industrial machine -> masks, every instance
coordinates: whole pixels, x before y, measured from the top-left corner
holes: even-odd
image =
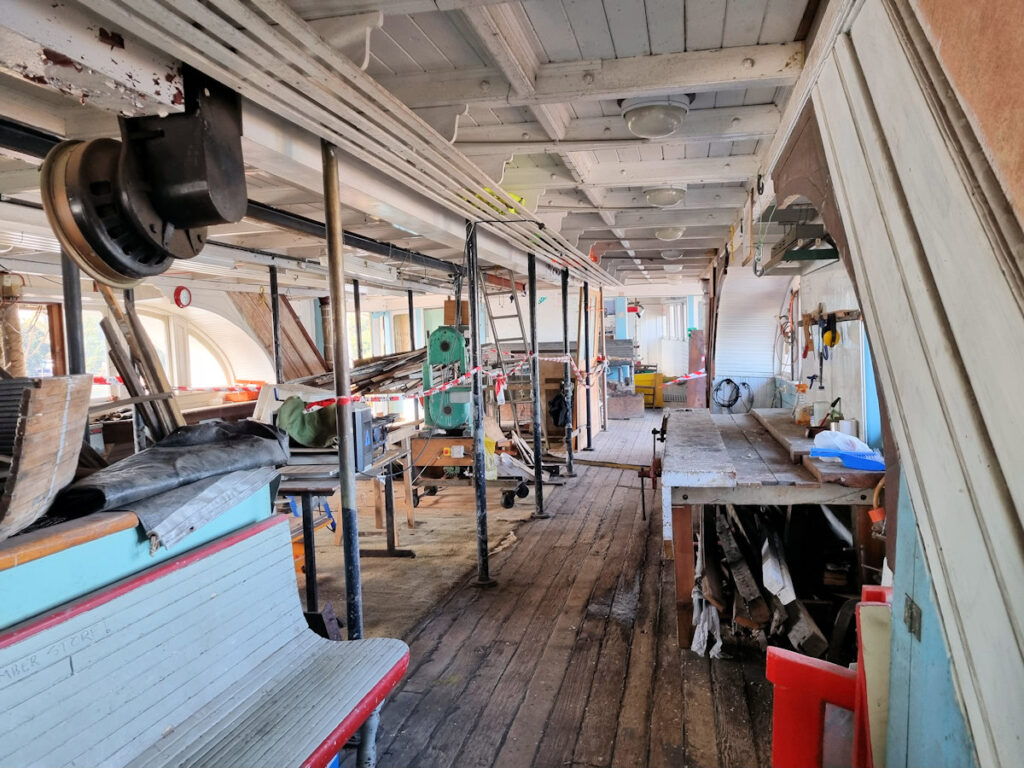
[[[413,439],[411,445],[411,460],[417,489],[421,488],[429,495],[443,487],[472,485],[473,450],[472,429],[472,385],[467,381],[424,397],[424,420],[428,436]],[[455,326],[440,326],[428,335],[427,358],[423,366],[423,385],[425,391],[456,380],[469,370],[466,335]],[[525,477],[517,473],[501,476],[508,467],[498,462],[499,477],[495,482],[502,490],[502,506],[511,508],[517,498],[525,498],[529,492]],[[418,504],[420,491],[414,490],[414,504]]]
[[[50,223],[64,250],[86,274],[113,288],[130,288],[145,278],[164,273],[176,259],[191,259],[205,247],[207,226],[240,221],[247,207],[245,172],[241,147],[241,103],[238,94],[191,68],[184,69],[184,112],[166,116],[120,117],[121,141],[107,138],[61,142],[50,151],[41,170],[42,202]]]
[[[425,391],[454,380],[466,373],[468,369],[466,341],[465,335],[453,326],[441,326],[429,334],[427,358],[423,366],[423,386]],[[424,397],[424,421],[428,427],[444,430],[447,434],[456,435],[468,434],[471,423],[471,383],[466,383]]]

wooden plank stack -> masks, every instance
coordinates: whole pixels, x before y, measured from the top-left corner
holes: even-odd
[[[92,379],[86,375],[37,379],[8,379],[0,382],[0,445],[9,468],[0,497],[0,541],[25,528],[45,513],[58,492],[74,479],[87,421]]]

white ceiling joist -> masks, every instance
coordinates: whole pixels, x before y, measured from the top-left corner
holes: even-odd
[[[717,158],[701,158],[672,161],[643,161],[620,163],[604,163],[594,166],[581,181],[583,185],[602,187],[618,187],[661,183],[696,184],[746,182],[757,173],[759,161],[755,155]],[[503,186],[514,191],[525,189],[554,189],[575,187],[581,184],[562,169],[529,168],[506,168],[502,182]]]
[[[613,228],[660,227],[674,226],[693,227],[722,225],[727,226],[732,225],[735,214],[734,209],[728,208],[698,209],[659,209],[655,208],[636,211],[625,211],[614,214],[612,222],[607,223],[596,213],[570,213],[564,220],[563,227],[566,231]]]
[[[746,46],[722,49],[616,59],[539,65],[530,91],[522,94],[499,67],[381,77],[381,84],[409,105],[415,107],[449,104],[478,104],[492,106],[518,106],[627,98],[653,94],[698,92],[793,85],[802,70],[804,46],[800,43]]]
[[[492,154],[526,154],[621,149],[643,145],[655,145],[718,141],[742,141],[770,138],[778,127],[780,114],[776,105],[764,105],[698,110],[689,112],[679,131],[662,139],[640,139],[629,132],[621,116],[570,120],[562,140],[550,140],[540,122],[492,126],[460,127],[457,147],[469,156]]]
[[[456,10],[469,7],[492,5],[508,2],[508,0],[289,0],[289,6],[305,19],[314,19],[340,15],[346,15],[380,11],[387,15]]]
[[[82,6],[65,4],[60,7],[61,20],[52,18],[49,5],[27,3],[45,26],[66,31],[66,16],[74,10],[90,18],[93,28],[116,29],[121,36],[140,40],[163,56],[190,64],[316,136],[328,140],[372,168],[464,218],[531,218],[529,213],[397,99],[330,46],[279,0],[211,0],[207,4],[192,0],[91,0]],[[609,277],[553,231],[538,232],[535,223],[511,223],[496,234],[522,253],[536,251],[543,262],[554,260],[598,284],[609,282]],[[63,47],[71,51],[76,41],[64,41]]]

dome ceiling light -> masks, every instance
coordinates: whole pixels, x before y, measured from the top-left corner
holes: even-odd
[[[682,258],[682,252],[680,251],[668,250],[670,251],[663,251],[661,255],[666,260],[674,261]]]
[[[666,208],[676,205],[684,199],[686,189],[670,186],[660,187],[644,189],[643,193],[646,200],[650,205]]]
[[[663,271],[667,273],[678,273],[682,271],[684,265],[678,264],[667,264],[663,266]]]
[[[656,96],[627,99],[620,104],[627,129],[633,134],[641,138],[655,139],[672,135],[681,125],[693,100],[693,94],[678,94],[669,96]]]
[[[682,238],[685,230],[681,227],[666,227],[655,230],[654,234],[657,239],[663,241],[673,241]]]

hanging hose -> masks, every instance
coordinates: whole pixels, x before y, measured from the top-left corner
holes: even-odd
[[[731,413],[731,409],[741,400],[741,392],[747,401],[747,413],[751,410],[753,403],[753,396],[751,388],[747,382],[742,382],[738,384],[730,378],[726,378],[719,381],[715,386],[713,392],[713,400],[715,404]]]

